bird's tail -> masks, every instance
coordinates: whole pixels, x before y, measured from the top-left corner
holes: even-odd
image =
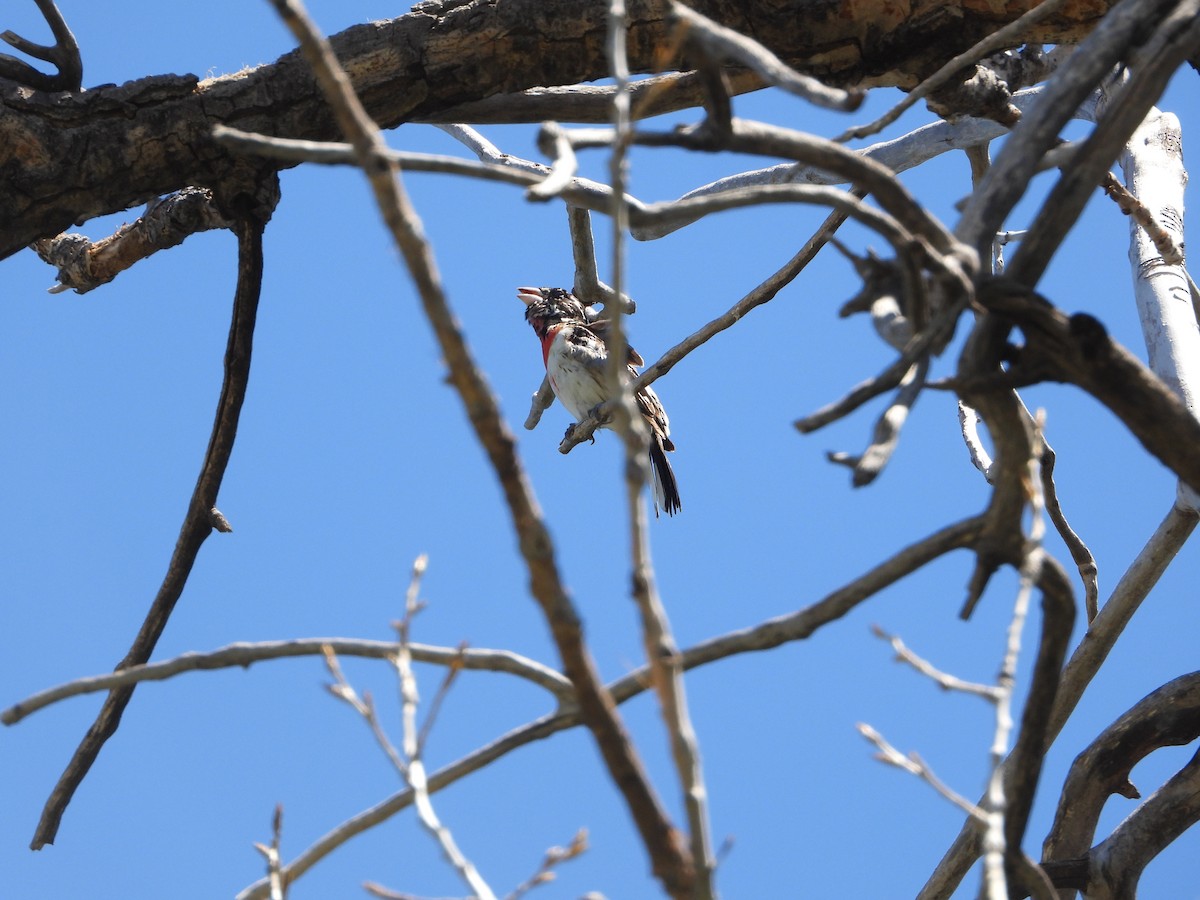
[[[650,445],[651,474],[655,500],[655,512],[657,517],[660,509],[672,516],[681,510],[681,502],[676,477],[666,455],[666,451],[674,451],[674,445],[669,438],[652,435]]]

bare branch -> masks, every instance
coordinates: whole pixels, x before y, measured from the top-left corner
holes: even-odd
[[[59,269],[58,284],[49,290],[54,293],[70,289],[82,294],[111,281],[121,272],[154,253],[176,246],[192,234],[209,230],[231,227],[231,223],[217,208],[211,191],[203,188],[187,188],[147,206],[145,213],[132,223],[123,225],[113,235],[93,243],[79,234],[66,234],[36,242],[34,248],[43,260]]]
[[[212,510],[231,455],[248,382],[255,323],[262,278],[262,237],[265,223],[278,197],[278,184],[271,175],[255,203],[243,194],[244,209],[234,223],[238,241],[238,276],[224,365],[225,373],[215,419],[204,461],[164,580],[131,647],[116,668],[121,669],[147,662],[184,588],[203,541],[213,532]],[[63,812],[108,738],[114,734],[134,689],[133,683],[112,690],[97,717],[48,798],[31,844],[34,850],[54,841]]]
[[[282,871],[282,859],[280,851],[283,809],[281,805],[276,805],[272,821],[272,840],[269,846],[256,842],[255,847],[264,857],[267,863],[269,888],[269,900],[285,900],[286,894],[286,884]]]
[[[1087,854],[1093,840],[1100,815],[1108,799],[1115,793],[1133,800],[1141,796],[1129,779],[1132,768],[1160,747],[1186,745],[1200,736],[1200,673],[1191,673],[1177,678],[1145,697],[1104,730],[1073,762],[1060,796],[1054,822],[1043,845],[1043,860],[1064,860]]]
[[[82,82],[82,62],[78,43],[53,0],[34,0],[50,28],[56,43],[52,46],[39,45],[7,30],[0,35],[0,39],[29,56],[53,63],[59,71],[53,76],[42,73],[25,63],[7,54],[0,54],[0,77],[15,81],[38,90],[79,92]]]
[[[907,755],[903,754],[886,740],[879,732],[866,723],[859,723],[856,727],[860,734],[875,746],[879,752],[876,757],[880,761],[904,770],[929,784],[936,792],[972,817],[982,821],[984,814],[981,809],[953,790],[937,777],[930,767],[914,752]]]
[[[666,816],[619,718],[614,701],[603,686],[584,643],[579,617],[560,579],[553,555],[553,542],[545,526],[493,394],[476,366],[464,337],[446,301],[432,255],[406,191],[386,163],[386,149],[378,130],[363,108],[329,46],[291,0],[271,0],[296,35],[341,128],[349,136],[376,195],[377,203],[409,268],[451,374],[451,380],[463,400],[477,434],[503,487],[531,580],[531,589],[549,624],[567,675],[575,687],[583,718],[593,735],[615,785],[620,789],[638,827],[655,872],[671,895],[683,896],[690,891],[693,875],[679,835]]]
[[[884,410],[876,421],[871,443],[861,455],[853,455],[843,452],[828,452],[827,457],[831,462],[852,468],[852,485],[859,487],[869,484],[880,474],[899,445],[900,432],[912,408],[924,387],[929,365],[929,357],[923,357],[902,377],[899,388],[888,407]]]
[[[942,671],[911,651],[898,636],[887,633],[877,625],[873,625],[870,630],[877,637],[888,642],[892,647],[898,661],[904,662],[936,683],[944,690],[952,690],[983,697],[992,701],[996,698],[997,690],[995,686],[965,681]]]
[[[70,697],[132,685],[140,682],[163,680],[185,672],[237,667],[244,668],[261,661],[323,654],[326,646],[339,656],[388,659],[397,651],[395,642],[319,637],[258,643],[237,643],[205,653],[190,652],[168,660],[122,668],[114,673],[78,679],[34,694],[0,713],[0,722],[10,726],[39,710]],[[540,663],[509,651],[474,648],[467,649],[431,646],[415,643],[410,645],[414,657],[417,661],[478,671],[492,671],[514,675],[546,689],[564,704],[573,702],[571,684],[564,676]]]
[[[1094,188],[1105,180],[1108,168],[1165,89],[1170,78],[1200,42],[1200,0],[1185,0],[1163,18],[1145,47],[1133,75],[1105,110],[1092,133],[1072,156],[1071,165],[1063,171],[1022,242],[1009,268],[1012,277],[1031,287],[1037,283],[1065,235],[1073,226]],[[1096,30],[1097,35],[1109,20],[1118,18],[1125,6],[1118,6]],[[1087,52],[1082,46],[1071,63]]]
[[[1088,900],[1135,900],[1139,878],[1146,865],[1185,831],[1200,820],[1200,750],[1184,767],[1119,825],[1110,836],[1091,852],[1093,877],[1089,883]]]
[[[1147,22],[1159,22],[1174,5],[1174,0],[1131,0],[1113,8],[1058,70],[1034,106],[1027,110],[981,184],[967,203],[955,234],[982,255],[1036,172],[1042,156],[1056,144],[1063,126],[1118,62],[1127,56],[1130,44],[1140,36]],[[1089,188],[1097,183],[1097,177],[1088,182]]]

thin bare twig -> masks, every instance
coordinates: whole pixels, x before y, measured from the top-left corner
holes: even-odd
[[[286,894],[286,882],[282,870],[282,860],[280,852],[283,809],[282,805],[276,805],[272,821],[272,839],[270,844],[255,843],[253,847],[261,853],[267,862],[269,889],[269,900],[285,900]]]
[[[406,596],[404,616],[396,626],[399,648],[393,660],[399,678],[402,709],[404,764],[401,771],[413,792],[415,807],[420,821],[438,843],[443,855],[478,900],[495,900],[495,894],[473,864],[459,848],[449,828],[441,822],[434,809],[430,795],[425,766],[421,754],[422,736],[417,724],[418,690],[409,647],[412,621],[421,608],[419,597],[420,580],[426,568],[427,557],[422,555],[414,562],[410,584]],[[457,670],[453,665],[448,671],[446,683],[452,680]]]
[[[910,650],[899,636],[889,634],[877,625],[871,625],[871,631],[875,636],[888,642],[892,647],[898,660],[906,663],[914,669],[932,680],[945,690],[952,690],[975,695],[994,701],[998,691],[997,686],[965,681],[938,669],[930,663]]]
[[[985,828],[983,839],[985,892],[989,900],[1006,900],[1008,894],[1005,860],[1006,855],[1020,853],[1019,843],[1012,847],[1006,843],[1008,802],[1004,766],[1013,727],[1012,706],[1022,635],[1034,584],[1040,576],[1044,553],[1041,547],[1045,529],[1040,458],[1042,419],[1040,414],[1036,419],[1035,439],[1023,482],[1030,511],[1030,528],[1020,572],[1020,582],[1008,630],[1006,646],[997,682],[997,689],[991,698],[995,705],[995,729],[990,755],[991,769],[983,805]]]
[[[326,647],[325,652],[325,660],[327,669],[334,682],[325,686],[333,697],[346,703],[365,721],[377,743],[397,771],[404,777],[407,773],[408,763],[397,750],[380,723],[374,703],[369,693],[360,696],[346,678],[332,649]]]
[[[900,432],[913,406],[923,390],[929,367],[929,357],[922,357],[902,378],[898,389],[891,402],[877,419],[873,432],[871,444],[859,455],[832,451],[826,454],[830,462],[849,467],[852,471],[852,484],[857,488],[871,483],[882,471],[899,445]]]
[[[586,123],[608,123],[611,119],[611,102],[615,89],[610,86],[579,84],[528,89],[522,92],[493,95],[415,118],[415,122],[493,124],[540,123],[550,120]],[[632,82],[629,89],[633,100],[631,114],[635,120],[697,107],[703,98],[700,80],[695,72],[670,72]],[[766,85],[758,73],[748,70],[732,70],[727,73],[731,93],[742,94],[763,89]]]
[[[887,741],[876,729],[865,723],[858,723],[856,727],[860,734],[875,746],[879,752],[876,757],[880,761],[904,770],[928,783],[936,792],[975,819],[982,821],[985,814],[980,808],[952,789],[937,777],[930,767],[915,752],[905,755]]]
[[[504,900],[518,900],[533,889],[553,880],[555,876],[554,869],[563,863],[579,857],[588,849],[588,830],[582,827],[575,835],[567,847],[552,847],[546,852],[540,865],[533,875],[506,896]]]

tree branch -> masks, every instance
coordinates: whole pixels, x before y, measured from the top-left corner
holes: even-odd
[[[907,547],[831,594],[796,612],[703,642],[683,651],[680,662],[684,671],[738,654],[772,649],[787,643],[808,638],[821,627],[846,615],[866,599],[946,553],[971,546],[978,537],[982,520],[977,517],[952,524]],[[429,779],[429,790],[434,793],[524,745],[581,724],[581,711],[575,709],[545,716],[514,730],[434,773]],[[325,834],[284,868],[289,884],[348,840],[412,805],[412,790],[404,790],[350,818]],[[623,703],[650,688],[649,668],[643,666],[606,686],[615,703]],[[264,900],[269,883],[264,879],[238,893],[238,900]]]
[[[375,192],[377,203],[412,276],[450,372],[450,379],[459,394],[504,491],[530,577],[532,591],[550,627],[567,676],[574,685],[582,715],[639,830],[656,874],[673,897],[688,894],[692,880],[691,866],[679,836],[662,809],[616,711],[615,703],[600,681],[585,644],[579,617],[562,583],[554,558],[554,547],[516,453],[515,442],[500,413],[497,402],[474,361],[463,334],[446,301],[431,250],[423,236],[420,222],[399,179],[393,176],[381,135],[354,93],[354,89],[327,42],[293,0],[271,0],[294,33]]]
[[[225,360],[225,374],[210,440],[199,476],[165,578],[130,649],[116,668],[121,669],[147,662],[181,594],[203,543],[214,528],[213,509],[232,451],[249,376],[253,337],[262,279],[262,233],[278,195],[278,185],[273,173],[257,197],[238,195],[234,225],[238,240],[238,277]],[[53,841],[67,805],[106,742],[115,732],[135,687],[131,684],[112,689],[102,708],[46,802],[30,847],[36,850]]]

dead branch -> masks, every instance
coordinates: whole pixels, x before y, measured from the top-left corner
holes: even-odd
[[[0,54],[0,78],[5,78],[38,90],[76,92],[80,90],[82,83],[82,61],[78,44],[61,13],[53,0],[34,0],[49,26],[56,43],[52,46],[39,45],[7,30],[0,34],[0,39],[29,56],[54,64],[59,71],[54,75],[44,74],[25,63],[6,54]]]
[[[187,188],[147,206],[145,213],[132,223],[122,225],[114,234],[93,243],[80,234],[66,234],[36,242],[34,248],[42,259],[59,270],[55,292],[72,289],[80,295],[111,281],[121,272],[154,253],[176,246],[192,234],[215,229],[231,227],[231,222],[216,207],[211,189]]]
[[[238,274],[231,325],[225,356],[225,373],[211,436],[203,464],[165,577],[130,650],[117,666],[118,670],[147,662],[185,586],[200,549],[214,528],[211,514],[233,449],[239,418],[248,383],[255,322],[262,281],[262,232],[278,197],[278,183],[272,173],[264,185],[258,185],[258,196],[239,195],[234,229],[238,239]],[[46,802],[30,847],[36,850],[54,841],[63,812],[108,738],[116,732],[122,714],[133,694],[133,684],[112,689],[100,712]]]
[[[495,399],[476,364],[444,296],[431,251],[421,232],[419,221],[398,178],[392,174],[379,131],[365,111],[327,41],[320,36],[309,19],[290,0],[273,0],[273,5],[293,31],[343,131],[347,134],[376,195],[377,203],[412,276],[460,396],[504,490],[531,579],[531,590],[550,626],[567,676],[575,687],[583,719],[592,732],[615,785],[620,789],[640,832],[656,874],[673,897],[689,894],[694,876],[679,835],[663,811],[620,720],[613,699],[603,687],[585,645],[579,618],[561,581],[553,558],[553,545],[516,453],[515,443],[502,418]]]

